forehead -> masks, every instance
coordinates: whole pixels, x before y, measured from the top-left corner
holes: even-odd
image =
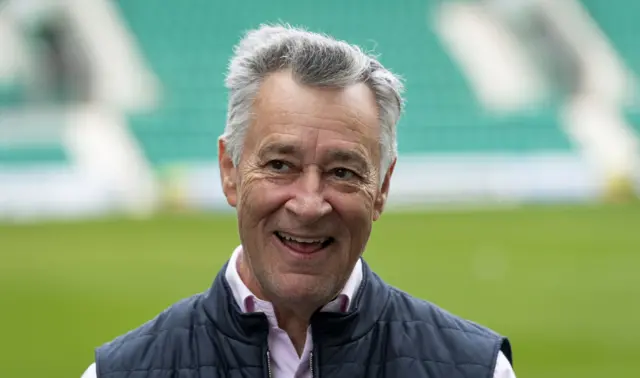
[[[287,70],[269,75],[262,84],[255,101],[253,111],[254,118],[248,134],[245,147],[250,149],[267,142],[273,142],[279,139],[298,140],[316,145],[320,147],[326,145],[329,149],[342,145],[348,148],[366,149],[377,157],[379,152],[378,142],[380,133],[377,107],[374,94],[366,84],[360,83],[344,88],[325,88],[313,87],[298,83]]]

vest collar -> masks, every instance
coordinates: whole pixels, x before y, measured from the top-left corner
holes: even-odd
[[[354,298],[351,308],[346,312],[326,312],[318,311],[311,317],[311,329],[314,341],[326,346],[342,345],[360,338],[370,331],[379,320],[387,305],[391,291],[390,287],[381,280],[370,268],[366,262],[362,259],[363,276],[361,285]]]
[[[240,277],[238,270],[238,260],[244,252],[241,244],[233,252],[228,262],[225,274],[226,281],[231,289],[235,301],[243,312],[264,312],[269,320],[272,327],[277,327],[277,322],[273,305],[267,301],[258,299],[245,284]],[[323,307],[321,311],[340,311],[344,312],[348,310],[356,293],[361,285],[363,273],[362,266],[362,260],[358,259],[345,285],[337,297]]]
[[[324,312],[319,309],[311,318],[311,329],[313,334],[314,342],[326,345],[340,345],[358,339],[371,330],[380,317],[387,304],[390,293],[389,287],[371,270],[366,262],[362,259],[362,282],[353,299],[350,309],[346,312]],[[260,345],[266,344],[269,330],[269,323],[265,313],[244,313],[240,308],[226,279],[225,275],[229,262],[227,262],[217,275],[210,289],[205,294],[203,303],[206,314],[216,326],[217,330],[230,338],[249,344]]]

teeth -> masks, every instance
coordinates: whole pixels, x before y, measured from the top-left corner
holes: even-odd
[[[282,238],[286,240],[292,241],[300,243],[323,243],[330,239],[328,238],[308,238],[294,237],[294,236],[279,232],[276,233]]]

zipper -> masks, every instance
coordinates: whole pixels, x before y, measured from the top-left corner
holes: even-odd
[[[268,378],[272,378],[271,360],[270,355],[270,351],[267,349],[266,355],[267,359],[267,366],[268,374]]]
[[[309,356],[309,360],[310,368],[311,377],[314,378],[313,360],[313,351],[311,351]]]
[[[266,353],[268,378],[273,378],[272,373],[271,363],[270,352],[268,349]],[[313,351],[311,351],[309,355],[309,365],[311,376],[313,378],[315,378],[313,360]]]
[[[315,378],[314,372],[313,357],[313,351],[311,351],[309,356],[310,372],[312,378]]]

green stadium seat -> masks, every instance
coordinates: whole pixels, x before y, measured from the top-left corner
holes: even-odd
[[[26,147],[14,148],[2,145],[4,146],[0,146],[0,165],[16,167],[24,165],[39,164],[37,165],[48,164],[62,164],[68,161],[67,155],[64,149],[61,145],[56,145],[37,147]]]
[[[640,2],[633,0],[620,0],[616,1],[594,0],[582,0],[582,2],[592,17],[607,36],[607,37],[625,62],[627,66],[633,70],[636,75],[640,74],[640,41],[638,37],[640,34],[640,23],[638,23],[638,18],[640,14]],[[636,101],[627,111],[627,119],[639,135],[640,133],[640,102]]]

